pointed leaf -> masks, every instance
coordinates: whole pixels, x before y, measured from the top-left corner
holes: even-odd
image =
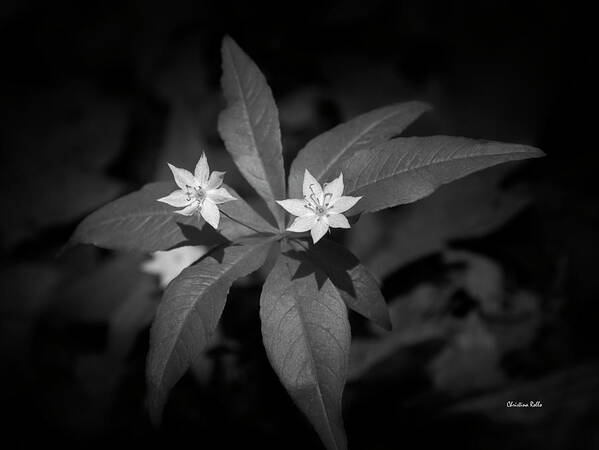
[[[430,110],[430,106],[422,102],[414,101],[392,105],[374,110],[341,124],[311,140],[299,153],[293,162],[290,170],[289,189],[291,198],[298,198],[302,196],[301,188],[305,169],[308,169],[320,183],[328,181],[337,175],[341,163],[357,151],[372,148],[398,135],[402,132],[423,113]]]
[[[195,244],[210,245],[219,242],[220,236],[206,227],[201,227],[205,222],[194,216],[182,216],[173,212],[178,209],[156,200],[177,189],[174,184],[161,182],[146,185],[140,190],[120,198],[106,205],[85,218],[75,231],[71,242],[88,243],[106,248],[144,251],[149,252],[169,249],[191,241]],[[231,240],[259,232],[271,232],[276,231],[273,226],[264,220],[231,189],[227,188],[238,200],[222,204],[221,210],[235,221],[223,215],[218,230],[223,236]]]
[[[396,138],[381,145],[375,149],[358,151],[341,165],[345,180],[346,195],[364,196],[349,213],[370,212],[397,205],[416,201],[432,193],[440,186],[469,174],[501,163],[544,156],[541,150],[529,146],[446,136]]]
[[[270,88],[256,64],[249,58],[231,38],[225,37],[222,47],[222,56],[223,74],[221,82],[228,107],[219,116],[218,129],[227,149],[240,171],[250,184],[266,201],[280,228],[283,228],[283,213],[275,201],[286,198],[283,162],[278,111]]]
[[[293,277],[300,264],[297,260],[281,255],[265,283],[261,297],[260,312],[264,344],[271,364],[285,387],[297,405],[306,415],[329,450],[346,449],[346,441],[342,417],[342,394],[347,374],[350,342],[351,338],[346,306],[328,279],[319,289],[314,274],[300,278]]]
[[[332,241],[324,239],[306,251],[294,252],[294,256],[301,261],[307,259],[325,274],[339,293],[347,306],[385,329],[390,330],[391,326],[388,309],[378,283],[372,274],[353,254],[344,247]]]
[[[159,306],[151,330],[147,369],[150,414],[154,422],[159,422],[164,405],[169,391],[184,374],[196,358],[210,342],[224,308],[228,291],[235,280],[257,270],[265,260],[272,241],[265,239],[252,239],[242,244],[219,247],[185,270],[174,280],[170,283]]]

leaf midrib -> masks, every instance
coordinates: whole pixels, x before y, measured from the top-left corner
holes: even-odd
[[[318,402],[326,418],[326,423],[327,429],[336,447],[339,448],[336,436],[331,426],[331,420],[323,399],[323,394],[320,385],[320,376],[318,376],[316,384]],[[316,362],[310,345],[308,340],[304,337],[305,344],[308,354],[310,364],[315,374],[320,374],[316,366]],[[299,318],[303,329],[306,330],[306,322],[303,316],[301,306],[300,306],[294,295],[295,308],[297,309]],[[291,281],[293,275],[288,264],[285,264],[289,273],[289,278]],[[307,336],[306,331],[302,335]],[[290,285],[293,286],[293,281]],[[286,289],[283,293],[287,291]]]
[[[260,150],[256,138],[253,125],[248,112],[248,100],[242,87],[241,79],[239,76],[239,71],[236,60],[233,55],[230,49],[230,45],[226,45],[226,49],[233,68],[233,75],[235,80],[235,84],[240,95],[243,113],[246,121],[249,125],[250,134],[253,146],[256,152],[260,154]],[[271,195],[270,196],[272,201],[268,201],[272,206],[274,201],[275,197],[268,173],[261,157],[257,158],[262,169],[267,187]],[[278,226],[282,226],[282,221],[280,218],[280,214],[277,214],[277,210],[274,206],[268,209],[273,210]]]
[[[101,228],[107,225],[112,224],[131,219],[144,217],[149,218],[169,216],[172,216],[172,212],[168,211],[163,211],[165,212],[147,214],[149,213],[137,213],[133,214],[121,215],[98,222],[94,225],[89,225],[86,229],[94,229]]]
[[[456,161],[467,159],[476,159],[499,156],[510,155],[520,155],[529,153],[534,156],[535,152],[531,150],[525,150],[518,152],[511,152],[497,153],[482,155],[472,155],[460,157],[444,159],[440,161],[435,161],[430,163],[417,165],[417,166],[406,168],[393,173],[389,175],[386,175],[373,181],[354,186],[352,188],[348,193],[352,193],[364,187],[376,184],[380,182],[411,171],[415,171],[424,168],[446,163]],[[367,151],[372,152],[372,149]]]

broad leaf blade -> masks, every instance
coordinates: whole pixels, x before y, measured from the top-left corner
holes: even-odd
[[[265,283],[261,297],[260,312],[264,344],[271,364],[285,387],[297,405],[307,416],[329,450],[346,449],[346,440],[343,425],[341,404],[344,385],[346,380],[351,336],[346,306],[328,279],[319,289],[314,276],[294,277],[300,262],[281,254]]]
[[[432,193],[441,185],[463,177],[471,173],[502,163],[544,156],[543,151],[530,146],[445,136],[396,138],[381,145],[375,149],[359,151],[343,163],[342,168],[345,180],[345,195],[364,196],[349,213],[371,212],[401,204],[414,202]]]
[[[286,198],[282,150],[278,112],[271,90],[258,67],[230,37],[224,37],[222,48],[222,60],[223,72],[221,83],[228,107],[219,115],[218,129],[227,149],[240,171],[246,179],[266,201],[279,226],[283,227],[283,211],[274,201]]]
[[[312,140],[301,150],[291,166],[289,184],[290,198],[298,198],[302,196],[302,185],[305,169],[308,169],[313,176],[322,183],[336,176],[341,163],[357,151],[368,149],[380,144],[401,133],[422,114],[430,109],[429,105],[416,101],[392,105],[374,110],[359,116],[328,131],[318,136]]]
[[[304,252],[294,252],[293,256],[301,260],[309,259],[310,263],[319,268],[326,275],[347,305],[347,306],[388,331],[391,327],[388,309],[379,287],[378,282],[366,267],[348,250],[332,241],[324,239]]]
[[[169,391],[184,374],[196,358],[210,342],[224,308],[228,291],[235,280],[256,270],[263,264],[272,241],[264,239],[254,239],[241,244],[218,248],[184,271],[170,283],[159,306],[151,330],[147,369],[150,414],[154,422],[159,422],[164,405]]]
[[[223,240],[208,226],[197,229],[205,223],[194,216],[186,217],[173,212],[178,209],[156,200],[177,189],[173,183],[160,182],[146,185],[140,190],[120,198],[99,209],[83,220],[74,233],[71,242],[87,243],[106,248],[150,252],[169,249],[191,241],[195,244],[211,245]],[[274,228],[257,214],[231,189],[226,187],[238,200],[220,205],[222,211],[236,220],[231,220],[222,213],[219,231],[224,237],[231,240],[259,232],[274,232]],[[247,224],[242,226],[239,222]]]

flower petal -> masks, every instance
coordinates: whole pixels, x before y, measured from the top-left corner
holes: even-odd
[[[217,188],[219,189],[214,189],[207,191],[206,196],[207,194],[207,199],[211,200],[214,204],[220,204],[238,199],[234,197],[224,188]]]
[[[328,215],[327,220],[328,223],[330,227],[337,228],[343,228],[347,229],[351,228],[351,227],[347,219],[344,215],[340,214],[333,214],[335,213]]]
[[[218,208],[214,202],[207,198],[203,202],[200,212],[201,215],[207,223],[211,225],[214,229],[218,229],[218,225],[220,220],[220,213]]]
[[[173,174],[176,184],[183,190],[185,190],[187,186],[193,187],[197,187],[198,185],[194,177],[190,172],[185,169],[178,168],[168,163],[168,165]]]
[[[287,231],[298,232],[304,232],[310,230],[315,224],[317,219],[315,215],[311,214],[297,217],[291,225],[291,226],[287,228]]]
[[[314,245],[315,244],[325,235],[329,228],[328,224],[327,224],[326,220],[322,219],[321,220],[317,220],[314,226],[311,230],[311,234],[313,241]]]
[[[313,195],[321,202],[324,195],[321,186],[318,182],[310,173],[306,168],[303,183],[303,193],[304,197],[310,198],[311,195]]]
[[[181,208],[189,205],[192,201],[185,191],[181,190],[176,190],[171,193],[167,196],[158,199],[156,200],[168,204],[172,206]]]
[[[287,200],[276,201],[279,205],[285,209],[286,211],[295,216],[303,216],[311,212],[310,209],[308,209],[304,200],[296,199],[285,199]]]
[[[337,214],[342,213],[348,210],[356,204],[362,197],[343,196],[339,197],[328,211],[333,214]]]
[[[329,183],[324,183],[324,189],[325,197],[330,193],[330,198],[324,199],[330,204],[334,204],[342,195],[344,187],[343,178],[343,174],[341,173],[338,178]]]
[[[222,185],[225,172],[224,172],[215,171],[210,174],[210,176],[206,185],[206,190],[216,189],[220,187]]]
[[[198,184],[203,187],[206,187],[209,179],[209,168],[207,160],[204,152],[197,163],[194,171],[194,175],[196,179]]]
[[[190,216],[194,214],[198,208],[199,206],[198,202],[197,201],[193,201],[193,202],[183,209],[174,211],[175,213],[186,216]]]

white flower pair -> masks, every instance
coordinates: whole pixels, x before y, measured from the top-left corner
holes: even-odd
[[[361,197],[342,196],[344,187],[342,174],[334,180],[321,186],[307,169],[304,174],[303,187],[304,199],[287,199],[276,202],[287,211],[297,217],[287,230],[294,232],[303,232],[310,231],[314,243],[318,242],[330,228],[351,228],[347,218],[342,214],[354,206]],[[206,157],[202,154],[193,174],[186,170],[168,164],[180,189],[158,200],[175,207],[184,208],[174,212],[187,216],[198,214],[214,228],[218,228],[220,213],[217,205],[237,199],[222,187],[224,172],[210,172]]]

